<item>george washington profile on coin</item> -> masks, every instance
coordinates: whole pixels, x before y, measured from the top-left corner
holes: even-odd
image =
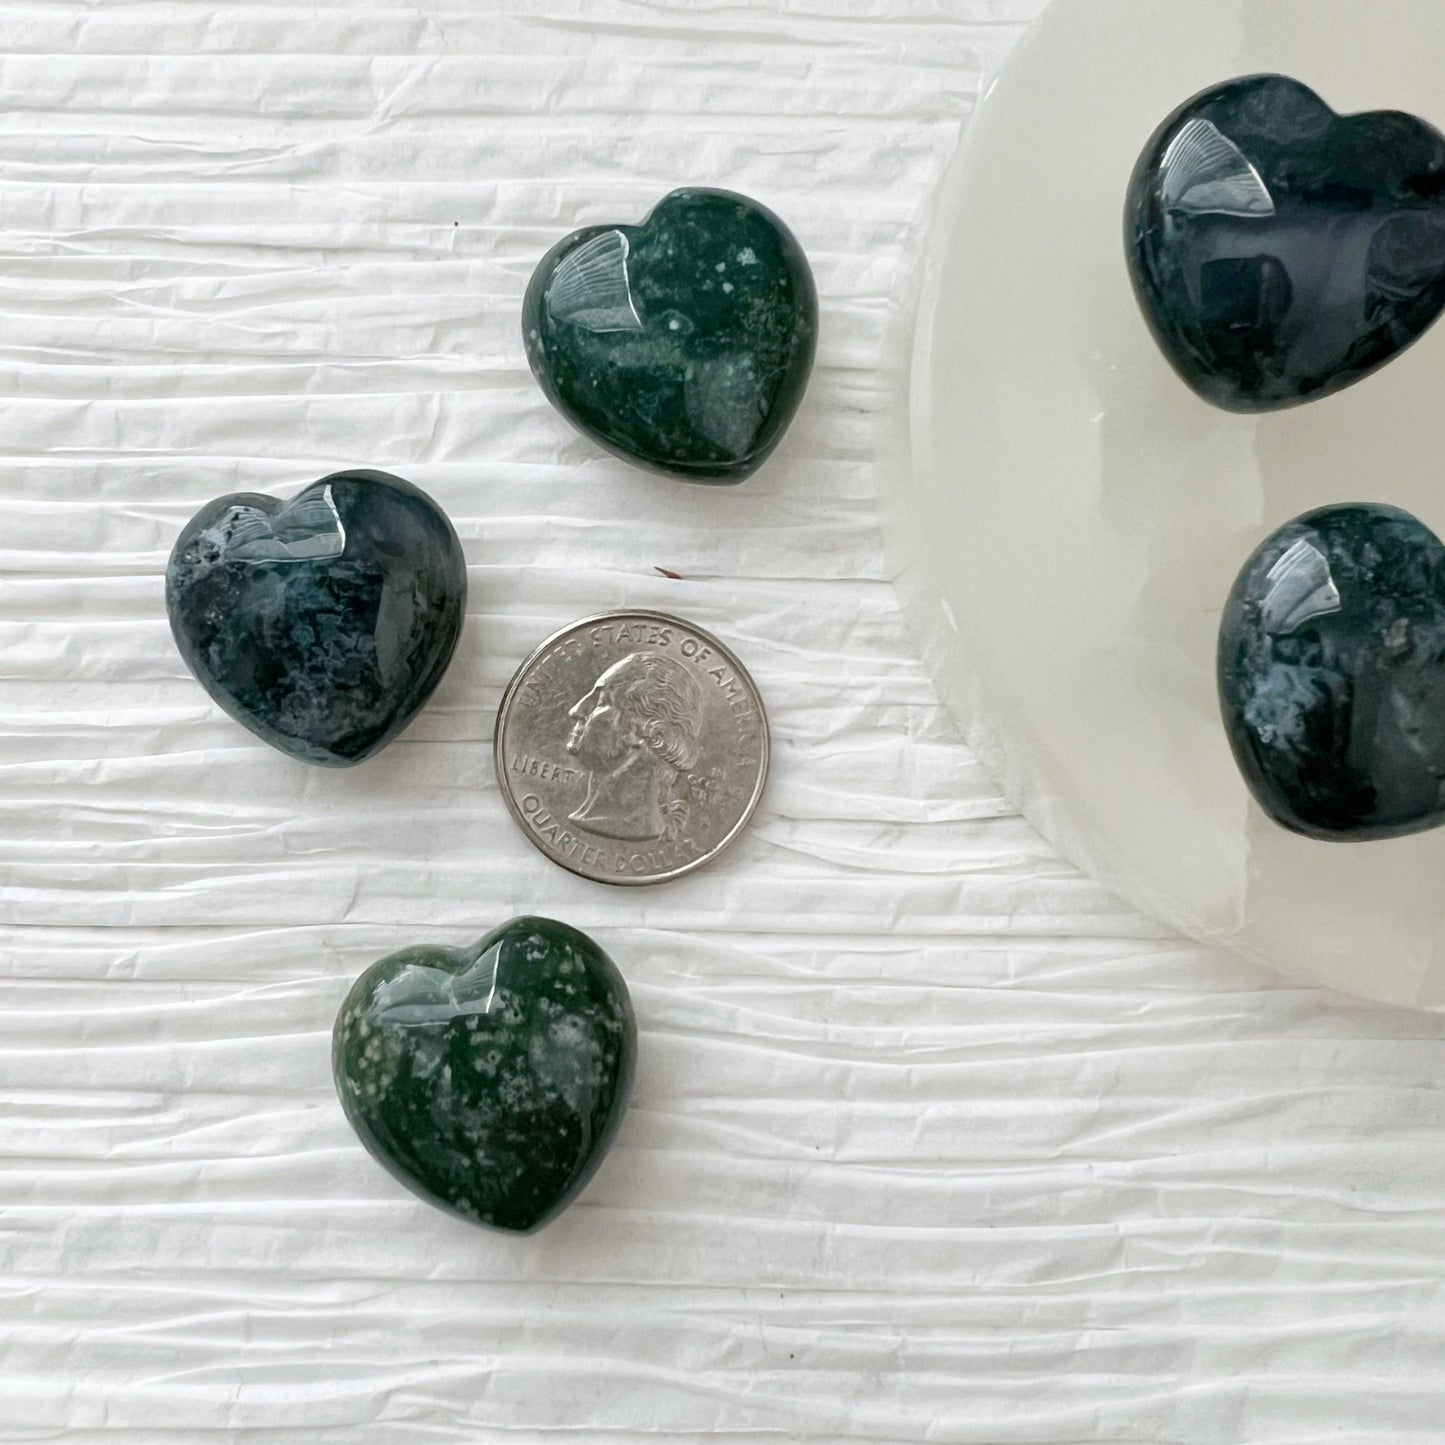
[[[682,803],[674,799],[675,784],[697,764],[704,712],[701,690],[691,671],[676,659],[657,652],[633,652],[606,668],[567,713],[573,724],[565,749],[590,769],[585,799],[568,819],[596,834],[619,840],[639,841],[663,838],[675,828]]]

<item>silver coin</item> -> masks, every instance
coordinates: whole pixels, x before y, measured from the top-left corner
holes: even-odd
[[[554,862],[584,877],[617,886],[651,884],[677,878],[707,864],[738,837],[756,808],[766,780],[770,749],[766,716],[756,686],[733,652],[710,634],[677,617],[646,611],[619,611],[586,618],[550,637],[523,663],[503,695],[494,736],[494,759],[502,794],[525,836]]]

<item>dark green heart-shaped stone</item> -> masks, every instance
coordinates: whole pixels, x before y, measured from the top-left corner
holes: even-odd
[[[624,1113],[635,1068],[636,1026],[626,984],[608,956],[585,934],[564,924],[533,916],[505,923],[471,948],[414,947],[384,958],[362,974],[342,1005],[333,1030],[333,1073],[343,1109],[368,1151],[403,1184],[431,1203],[469,1220],[506,1231],[529,1233],[555,1217],[586,1186],[614,1138]]]
[[[1282,408],[1329,395],[1372,373],[1421,336],[1445,309],[1445,137],[1430,124],[1400,111],[1339,116],[1311,89],[1286,76],[1256,75],[1213,87],[1176,111],[1148,143],[1130,183],[1126,220],[1128,259],[1137,296],[1158,343],[1183,379],[1205,399],[1232,411],[1253,412]]]
[[[412,720],[442,679],[461,632],[467,589],[465,558],[449,519],[426,494],[402,479],[375,471],[353,471],[322,478],[288,502],[257,494],[227,495],[208,504],[185,526],[173,549],[166,575],[167,608],[173,634],[182,657],[209,693],[229,714],[267,742],[297,759],[329,766],[352,765],[378,752]]]
[[[530,280],[523,307],[524,338],[530,366],[549,399],[578,427],[613,453],[670,475],[697,482],[736,483],[755,472],[778,443],[802,400],[815,352],[818,316],[816,289],[807,260],[793,235],[773,213],[743,196],[719,190],[685,189],[670,193],[640,225],[594,226],[572,233],[546,255]]]
[[[1297,518],[1269,536],[1245,564],[1225,607],[1219,640],[1218,671],[1222,711],[1236,759],[1255,798],[1271,817],[1293,831],[1324,840],[1386,839],[1445,824],[1445,548],[1422,522],[1395,507],[1362,504],[1325,507]]]

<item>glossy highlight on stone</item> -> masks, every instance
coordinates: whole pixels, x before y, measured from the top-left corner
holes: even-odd
[[[187,665],[226,712],[268,743],[297,759],[326,766],[350,766],[375,754],[408,725],[440,682],[455,649],[465,614],[467,579],[462,548],[448,518],[427,495],[403,479],[374,471],[350,471],[320,479],[287,503],[257,493],[224,496],[204,506],[180,533],[166,575],[167,608],[175,641]]]
[[[1329,506],[1306,514],[1271,534],[1247,562],[1226,604],[1219,640],[1218,675],[1222,711],[1236,759],[1255,798],[1271,817],[1295,832],[1319,839],[1341,841],[1384,839],[1427,830],[1445,822],[1445,549],[1430,530],[1408,513],[1388,505]]]
[[[1308,87],[1286,76],[1255,75],[1211,88],[1178,109],[1151,138],[1131,178],[1126,209],[1126,248],[1135,292],[1154,336],[1180,376],[1204,399],[1234,412],[1267,412],[1327,396],[1369,375],[1418,339],[1445,309],[1445,136],[1425,121],[1398,111],[1339,116]]]
[[[465,1219],[504,1231],[529,1234],[558,1215],[584,1189],[610,1146],[624,1114],[635,1069],[636,1025],[625,981],[607,955],[586,935],[567,925],[539,917],[521,917],[501,926],[470,948],[413,947],[380,960],[359,978],[339,1010],[333,1033],[333,1074],[343,1109],[367,1149],[397,1179],[427,1201]]]
[[[720,190],[684,189],[669,193],[640,225],[592,226],[570,234],[544,257],[531,278],[523,306],[523,330],[529,364],[547,397],[575,426],[615,454],[666,474],[695,482],[738,483],[756,471],[775,448],[801,403],[817,346],[818,306],[813,276],[799,244],[781,220],[753,200]]]

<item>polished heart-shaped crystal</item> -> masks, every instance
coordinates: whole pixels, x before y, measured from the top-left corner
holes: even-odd
[[[448,518],[427,495],[402,479],[371,470],[326,476],[286,503],[263,495],[235,494],[210,502],[185,526],[173,549],[166,575],[167,608],[175,641],[187,665],[224,710],[264,740],[297,759],[329,766],[348,766],[375,754],[406,727],[438,685],[454,652],[464,617],[467,583],[462,547]]]
[[[1258,75],[1212,87],[1177,110],[1149,141],[1130,181],[1126,212],[1126,248],[1134,287],[1148,324],[1174,369],[1206,400],[1234,412],[1277,410],[1328,395],[1368,376],[1418,339],[1445,309],[1445,136],[1424,121],[1399,111],[1338,116],[1309,87],[1281,75]]]
[[[560,922],[524,916],[500,927],[470,948],[415,947],[386,957],[362,974],[342,1005],[333,1030],[333,1073],[343,1109],[367,1149],[396,1178],[427,1201],[471,1221],[506,1231],[528,1234],[556,1216],[585,1187],[610,1146],[625,1111],[635,1067],[636,1025],[626,985],[609,957],[588,936]]]
[[[802,400],[816,348],[818,306],[812,274],[799,244],[780,219],[747,197],[719,190],[683,189],[669,194],[640,225],[593,226],[573,233],[546,254],[530,280],[522,311],[528,362],[547,397],[581,430],[613,453],[663,473],[697,482],[736,483],[755,472],[777,445]]]
[[[1225,607],[1219,640],[1218,677],[1223,714],[1235,757],[1256,800],[1271,817],[1293,831],[1324,840],[1377,840],[1422,831],[1445,822],[1445,549],[1430,530],[1410,514],[1390,506],[1362,504],[1327,507],[1308,513],[1274,532],[1247,561]]]

